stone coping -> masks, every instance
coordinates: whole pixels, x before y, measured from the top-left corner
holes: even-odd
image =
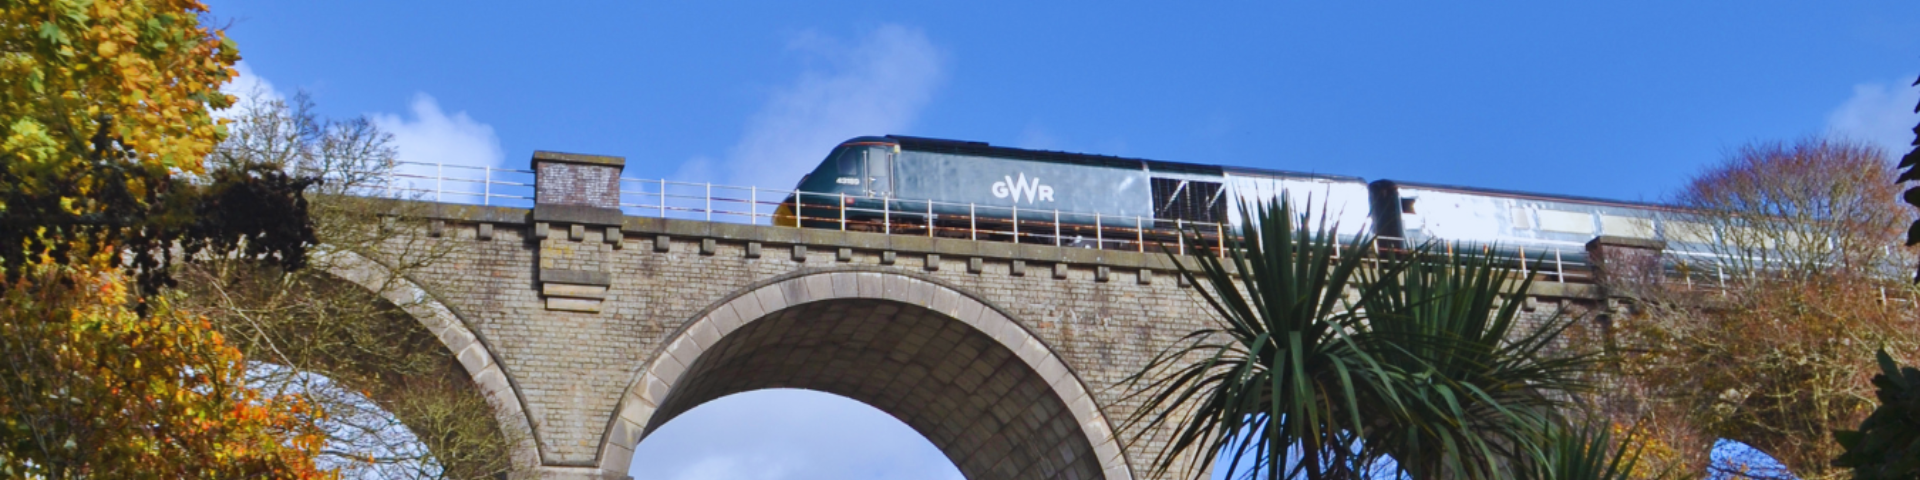
[[[624,169],[625,157],[568,153],[541,150],[534,152],[531,159],[532,163],[545,162],[553,162],[611,166]]]
[[[976,257],[1034,262],[1105,266],[1126,269],[1146,269],[1173,272],[1177,267],[1164,253],[1105,250],[918,236],[727,223],[647,217],[626,216],[621,219],[621,232],[647,238],[663,235],[691,239],[713,239],[736,242],[756,242],[779,245],[805,245],[811,247],[893,251],[902,254],[934,254],[956,258]],[[422,210],[432,219],[464,223],[488,223],[522,225],[530,223],[531,210],[525,208],[478,206],[427,202],[434,207]],[[1566,298],[1599,298],[1601,293],[1596,285],[1535,281],[1528,291],[1532,296]],[[1198,268],[1197,260],[1187,259],[1180,262],[1190,268]]]

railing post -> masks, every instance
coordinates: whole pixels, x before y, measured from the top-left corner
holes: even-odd
[[[484,181],[483,186],[483,206],[490,206],[490,201],[491,195],[490,191],[491,183],[491,167],[483,164],[483,177]]]
[[[436,202],[441,202],[441,194],[444,180],[443,167],[443,163],[435,162],[436,169],[435,180],[436,180],[435,197]]]
[[[927,217],[928,237],[931,238],[935,236],[935,225],[933,209],[933,201],[928,199],[927,206]]]
[[[883,233],[887,234],[891,234],[890,207],[891,204],[890,199],[882,198],[883,208]]]
[[[750,186],[750,197],[748,209],[749,223],[751,225],[757,225],[757,186]]]
[[[705,185],[705,201],[704,212],[705,210],[706,221],[711,222],[713,210],[712,207],[712,183],[708,181]]]
[[[1224,225],[1216,222],[1216,234],[1217,254],[1222,257],[1225,258],[1224,241]],[[1336,238],[1332,241],[1337,245],[1339,239]]]
[[[970,202],[969,205],[969,222],[970,240],[977,240],[977,217],[975,204]]]
[[[1096,220],[1096,250],[1104,250],[1104,244],[1102,222],[1102,218],[1100,212],[1095,212]]]
[[[1011,207],[1012,227],[1013,241],[1016,245],[1020,243],[1018,212],[1017,202]]]
[[[1055,240],[1055,246],[1058,247],[1062,245],[1059,210],[1054,208],[1053,215],[1053,223],[1054,231],[1053,235]]]
[[[1560,249],[1556,247],[1554,251],[1555,255],[1555,265],[1556,275],[1560,283],[1565,283],[1564,266],[1561,255]]]
[[[839,230],[844,231],[846,230],[846,224],[847,220],[846,215],[848,202],[847,201],[846,194],[843,192],[839,194],[840,198],[840,204],[838,209],[839,213]]]
[[[664,218],[666,209],[666,191],[667,185],[666,181],[663,177],[659,182],[660,187],[658,209],[660,218]]]
[[[1178,251],[1183,255],[1188,253],[1184,246],[1184,225],[1182,219],[1176,219],[1176,234]]]
[[[1139,252],[1144,253],[1144,232],[1142,216],[1136,215],[1136,245]]]

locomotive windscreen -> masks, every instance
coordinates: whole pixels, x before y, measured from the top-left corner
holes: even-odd
[[[1212,223],[1223,222],[1226,218],[1226,203],[1222,197],[1222,184],[1218,182],[1210,182],[1170,178],[1151,178],[1151,187],[1154,199],[1154,217],[1170,227],[1174,220],[1179,220]]]

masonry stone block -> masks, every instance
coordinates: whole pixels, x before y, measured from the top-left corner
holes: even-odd
[[[797,306],[811,301],[812,297],[807,290],[807,285],[804,278],[786,280],[777,284],[781,300],[785,305],[792,306]]]
[[[568,225],[569,239],[573,241],[581,241],[585,239],[586,233],[586,226],[579,224]]]
[[[713,310],[706,318],[713,323],[721,336],[727,335],[741,327],[744,322],[734,304],[736,302],[730,302]]]
[[[1018,277],[1026,275],[1026,262],[1023,260],[1012,260],[1010,264],[1010,269],[1009,271],[1010,275]]]
[[[1103,283],[1110,281],[1110,271],[1109,267],[1102,265],[1095,267],[1095,281]]]
[[[848,262],[852,260],[853,256],[853,249],[848,247],[842,247],[836,250],[836,261],[841,262]]]
[[[718,249],[717,240],[713,238],[704,238],[700,240],[699,252],[701,255],[710,256],[715,255]],[[757,256],[757,251],[754,255]]]
[[[603,301],[596,299],[587,299],[560,297],[547,297],[545,303],[545,307],[549,310],[567,311],[589,313],[597,313],[601,311]]]
[[[480,240],[491,240],[493,237],[493,224],[484,222],[477,225],[476,238]]]
[[[941,261],[940,254],[928,253],[925,258],[924,269],[930,271],[938,271],[941,266]]]
[[[799,304],[819,300],[834,298],[832,279],[830,275],[811,275],[804,278],[801,282],[805,287],[804,292],[805,296],[794,300],[790,303]]]
[[[977,257],[972,257],[968,259],[968,273],[979,274],[983,272],[984,268],[984,259]]]
[[[633,396],[625,399],[620,416],[621,420],[632,423],[640,427],[642,431],[655,412],[655,407],[641,402],[639,396]]]
[[[676,383],[685,372],[688,364],[693,360],[682,360],[670,351],[668,355],[661,356],[652,364],[651,373],[669,385]],[[691,354],[697,355],[697,352]],[[685,355],[689,353],[681,353]]]
[[[644,378],[645,382],[645,386],[642,392],[642,399],[651,404],[657,406],[662,399],[666,398],[666,395],[671,388],[659,378],[650,375]]]
[[[941,289],[934,292],[926,306],[933,311],[953,316],[958,307],[960,296],[952,291],[945,289]]]
[[[606,299],[609,286],[604,285],[582,285],[551,282],[541,284],[542,295],[591,299]]]
[[[467,372],[479,372],[492,365],[492,360],[484,347],[477,343],[471,343],[465,347],[458,351],[456,358]]]
[[[881,252],[879,264],[886,265],[895,265],[897,253],[891,250]]]
[[[791,246],[791,260],[795,262],[805,262],[807,254],[807,246],[802,244],[796,244]]]
[[[1052,267],[1052,275],[1055,280],[1062,280],[1068,278],[1068,265],[1064,263],[1054,263]]]
[[[761,318],[770,312],[765,309],[760,297],[756,294],[747,294],[736,298],[727,304],[735,308],[740,317],[742,326],[752,322]]]
[[[703,351],[712,347],[718,342],[721,336],[717,326],[711,321],[700,321],[694,323],[689,332],[689,338],[693,339],[700,347]]]
[[[859,297],[858,286],[859,273],[851,272],[836,272],[826,275],[830,280],[832,287],[831,298],[852,298]]]
[[[1151,285],[1153,280],[1153,270],[1143,268],[1137,271],[1137,282],[1141,285]]]
[[[685,366],[692,365],[697,361],[699,356],[703,351],[702,347],[694,340],[689,336],[682,336],[673,340],[667,347],[667,355],[678,361],[680,365]]]
[[[884,298],[884,278],[879,272],[859,272],[856,277],[856,296],[864,298]]]
[[[531,229],[532,231],[532,236],[537,239],[549,239],[551,227],[549,223],[545,222],[536,222]]]

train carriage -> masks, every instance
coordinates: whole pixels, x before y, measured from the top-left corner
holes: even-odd
[[[775,223],[820,228],[918,233],[1090,247],[1104,243],[1109,248],[1137,248],[1146,241],[1182,242],[1174,233],[1182,229],[1199,232],[1204,241],[1215,244],[1238,223],[1240,204],[1270,201],[1281,191],[1293,192],[1296,203],[1312,199],[1317,215],[1321,206],[1348,232],[1359,232],[1367,226],[1365,181],[1360,178],[1205,165],[1119,157],[999,147],[984,143],[899,136],[855,138],[842,143],[796,187],[796,193],[782,203]]]

